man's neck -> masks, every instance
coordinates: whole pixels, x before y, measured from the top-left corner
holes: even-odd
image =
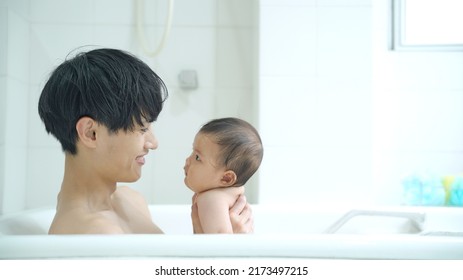
[[[61,190],[58,197],[58,206],[60,206],[60,202],[66,202],[66,204],[77,204],[81,207],[87,207],[92,210],[108,210],[112,208],[111,197],[116,190],[116,182],[109,182],[100,176],[98,174],[91,165],[83,161],[77,156],[67,155],[65,161],[65,170],[61,187]]]

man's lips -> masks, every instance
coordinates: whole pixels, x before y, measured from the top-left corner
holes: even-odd
[[[146,155],[141,155],[143,156],[139,156],[136,158],[136,162],[142,165],[146,164],[145,163],[145,159],[144,156]]]

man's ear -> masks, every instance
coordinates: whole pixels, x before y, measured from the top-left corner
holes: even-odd
[[[92,148],[96,147],[96,132],[97,124],[92,118],[88,117],[82,117],[77,121],[76,125],[76,129],[78,136],[78,141],[82,143],[84,145],[88,147]]]
[[[234,185],[237,180],[237,177],[234,171],[230,170],[226,170],[228,171],[225,171],[221,179],[221,184],[226,187],[228,187]]]

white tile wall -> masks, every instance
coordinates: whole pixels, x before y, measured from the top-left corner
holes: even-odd
[[[0,157],[2,171],[0,178],[0,185],[2,195],[0,205],[0,213],[14,212],[23,209],[25,205],[26,178],[27,146],[28,95],[29,63],[28,49],[29,41],[29,26],[27,21],[22,14],[5,6],[7,8],[1,8],[2,19],[1,23],[0,36],[5,43],[2,44],[2,61],[3,63],[0,87],[1,89],[2,100],[0,119],[2,133],[0,133],[0,146],[2,150]]]
[[[22,1],[14,0],[0,0],[0,7],[5,8],[16,13],[25,19],[29,19],[30,4],[30,0],[20,0]]]
[[[463,56],[461,52],[395,52],[393,53],[382,53],[383,58],[381,66],[386,67],[391,67],[393,71],[389,72],[384,79],[384,83],[391,81],[387,86],[388,88],[401,90],[402,89],[434,89],[439,91],[443,89],[446,90],[461,90],[463,87],[463,79],[461,79],[461,71],[463,63]],[[418,64],[422,67],[417,67]]]
[[[17,80],[24,82],[28,82],[29,78],[29,59],[28,55],[29,41],[29,24],[24,18],[15,12],[10,10],[8,13],[8,24],[7,47],[7,70],[8,76]]]
[[[169,201],[177,201],[181,203],[190,203],[193,194],[192,191],[187,188],[184,183],[184,171],[183,169],[186,157],[191,154],[192,143],[193,139],[189,140],[190,136],[186,141],[189,145],[186,147],[168,147],[170,146],[159,147],[159,150],[154,153],[154,167],[152,171],[153,175],[153,195],[151,198],[154,203],[163,204],[172,203]],[[175,198],[171,197],[175,194]]]
[[[71,53],[76,53],[77,49],[82,46],[94,44],[93,37],[93,29],[91,25],[69,24],[43,23],[31,23],[31,44],[34,48],[30,48],[31,64],[31,84],[44,84],[54,68],[62,62]]]
[[[312,6],[316,6],[318,0],[288,0],[284,1],[278,0],[261,0],[260,3],[261,3],[261,7],[275,6],[290,7],[297,6],[295,7]]]
[[[186,0],[174,0],[174,10],[173,25],[176,26],[205,27],[209,27],[216,26],[217,2],[216,0],[198,0],[194,1]],[[156,24],[163,24],[165,23],[167,7],[168,1],[158,1],[158,9],[156,15],[159,20]]]
[[[2,195],[3,205],[2,213],[8,213],[23,210],[25,206],[26,182],[27,158],[27,150],[25,147],[9,146],[5,146],[4,155],[4,166],[3,197]]]
[[[215,54],[216,50],[216,35],[215,28],[211,27],[174,27],[172,29],[164,50],[162,54],[158,57],[157,62],[153,68],[159,70],[168,85],[172,87],[178,87],[178,74],[183,70],[188,70],[193,69],[197,71],[198,77],[198,82],[201,88],[211,88],[215,86],[216,74]]]
[[[0,197],[3,199],[0,199],[0,209],[2,209],[0,212],[0,214],[7,213],[7,211],[3,210],[5,207],[4,198],[6,194],[5,186],[4,182],[5,182],[5,156],[5,151],[6,149],[4,144],[0,144],[0,183],[1,181],[0,188]],[[23,206],[22,204],[19,206]]]
[[[92,44],[96,46],[114,48],[126,50],[137,50],[132,52],[137,55],[141,52],[138,49],[137,39],[134,26],[128,25],[120,25],[116,27],[112,25],[106,25],[102,24],[100,25],[94,25],[92,31]],[[148,40],[153,49],[154,49],[155,44],[150,42],[157,38],[158,33],[147,33],[152,30],[147,28],[145,32],[149,39],[153,38],[152,40]]]
[[[268,1],[261,1],[259,84],[260,90],[260,125],[266,147],[266,154],[260,174],[260,202],[295,202],[331,204],[401,204],[401,178],[409,172],[427,171],[439,174],[453,174],[462,172],[463,132],[461,124],[463,108],[463,57],[462,53],[392,52],[388,49],[390,1],[351,0],[347,1],[322,0],[318,1]],[[298,13],[305,15],[294,19]],[[283,30],[293,30],[290,35]]]
[[[90,15],[91,13],[91,23],[96,26],[101,25],[114,28],[114,25],[132,25],[134,22],[136,13],[134,8],[136,0],[94,0],[92,4],[87,6],[87,8],[91,8]],[[145,23],[154,25],[156,17],[154,15],[157,9],[156,5],[157,1],[144,0],[139,2],[144,2],[144,7],[142,15]],[[126,40],[119,40],[122,41]]]
[[[216,69],[217,76],[216,85],[220,88],[250,88],[254,83],[253,71],[256,70],[252,67],[243,68],[242,66],[251,63],[254,53],[249,50],[253,50],[253,29],[247,28],[220,28],[217,30]]]
[[[7,104],[5,112],[5,142],[8,147],[22,148],[25,149],[27,145],[28,133],[27,126],[28,128],[28,92],[29,88],[27,84],[16,80],[12,78],[9,78],[7,84]],[[27,69],[23,70],[27,72]]]
[[[28,149],[27,174],[27,190],[25,198],[27,208],[43,207],[56,205],[56,199],[62,182],[64,169],[64,155],[61,151],[61,148],[53,147],[34,147]]]
[[[7,27],[8,19],[8,9],[0,6],[0,147],[4,147],[5,143],[6,112],[5,114],[6,109],[7,93],[6,95],[7,87],[7,43],[8,31]],[[0,181],[2,181],[3,177],[0,172]],[[0,162],[3,162],[3,156],[0,157]],[[1,169],[4,166],[0,166]]]
[[[5,192],[4,188],[5,184],[5,154],[6,146],[5,142],[6,126],[6,120],[5,122],[6,116],[5,112],[6,102],[6,94],[5,94],[7,87],[7,80],[6,76],[0,76],[0,195],[2,198],[5,197]],[[4,200],[0,198],[0,209],[1,209],[0,213],[4,213]],[[0,36],[2,36],[1,32]]]
[[[6,110],[7,104],[6,106],[7,98],[6,92],[7,90],[7,77],[5,76],[0,76],[0,146],[4,146],[5,145],[6,129]],[[4,159],[0,157],[0,162]]]
[[[391,204],[401,201],[401,181],[404,176],[414,173],[431,173],[438,176],[462,173],[463,132],[461,124],[463,100],[463,52],[391,52],[388,48],[387,36],[381,35],[387,31],[389,1],[373,1],[373,30],[379,30],[373,34],[373,55],[374,61],[373,74],[373,137],[374,151],[373,166],[375,197],[380,203]]]
[[[215,101],[215,114],[214,112],[215,117],[222,117],[235,116],[240,117],[246,119],[254,125],[258,123],[249,118],[250,115],[251,117],[256,109],[257,105],[251,98],[255,93],[254,89],[228,88],[224,89],[217,89],[214,94],[216,96]]]
[[[317,5],[320,6],[334,6],[339,7],[339,6],[343,7],[360,6],[370,6],[372,5],[372,1],[370,0],[347,0],[349,1],[341,0],[317,0]]]
[[[175,88],[171,88],[171,94],[168,99],[162,112],[154,126],[154,131],[158,138],[160,147],[164,146],[169,148],[178,147],[183,147],[191,148],[194,136],[199,129],[201,125],[205,123],[209,118],[213,116],[214,110],[214,103],[215,93],[213,89],[204,89],[188,92]]]
[[[316,8],[309,6],[266,6],[262,4],[260,10],[260,27],[259,31],[260,41],[259,56],[260,54],[260,67],[259,72],[261,76],[312,76],[316,74],[317,48],[316,42],[317,34],[317,18]]]
[[[28,133],[27,126],[28,116],[27,111],[28,85],[13,78],[8,78],[7,87],[7,105],[4,113],[5,117],[4,138],[5,139],[3,165],[4,170],[3,185],[3,206],[2,210],[4,213],[18,211],[23,209],[25,205],[26,179],[27,173],[27,145]],[[27,68],[22,70],[26,76]]]
[[[30,2],[30,19],[32,23],[52,23],[60,25],[73,24],[93,24],[94,12],[93,0],[83,0],[79,1],[71,0],[62,0],[58,1],[54,0],[34,0]]]
[[[7,87],[7,55],[8,17],[8,9],[2,5],[6,5],[5,1],[1,1],[0,4],[0,197],[5,197],[4,185],[5,179],[5,149],[6,121],[6,109],[7,93],[6,95]],[[4,205],[4,200],[2,199],[0,201],[0,213],[3,213]]]
[[[0,43],[0,76],[5,76],[7,73],[7,57],[8,39],[7,41],[8,35],[8,9],[4,7],[0,7],[0,34],[1,38]]]
[[[278,154],[272,157],[276,162],[265,162],[260,173],[262,189],[269,190],[261,193],[260,202],[275,202],[279,200],[290,203],[295,199],[294,193],[299,193],[297,201],[313,203],[322,201],[328,203],[341,203],[340,199],[354,202],[359,190],[358,185],[362,185],[362,191],[368,192],[367,186],[371,184],[369,168],[371,140],[369,136],[370,123],[363,120],[368,119],[370,97],[364,82],[358,83],[362,78],[368,82],[368,63],[372,61],[367,55],[359,68],[359,51],[369,50],[369,44],[362,46],[369,33],[363,26],[368,26],[369,10],[340,7],[290,6],[284,8],[262,5],[261,22],[261,67],[260,71],[261,93],[261,107],[260,123],[265,137],[275,140],[266,146],[267,156],[273,152]],[[278,44],[279,38],[287,39],[287,35],[271,37],[275,29],[282,30],[295,30],[298,40],[281,40],[290,46],[281,56],[283,43]],[[304,9],[310,9],[310,13],[305,12],[305,17],[296,17],[300,22],[294,23],[295,13],[300,13]],[[297,48],[299,41],[310,42],[312,48]],[[281,174],[280,182],[273,184],[270,174]],[[282,96],[284,91],[286,100],[291,106],[283,106],[277,96]],[[304,71],[300,65],[311,65],[312,71]],[[298,90],[307,94],[298,96],[290,93]],[[281,185],[286,185],[284,193],[290,193],[282,197]],[[273,81],[280,81],[281,87],[275,87]],[[304,84],[309,84],[312,90],[304,90]],[[298,58],[291,60],[282,60],[288,56]],[[307,26],[305,34],[299,29]],[[312,55],[311,61],[303,59]],[[268,71],[279,69],[281,73]],[[299,82],[293,78],[302,76]],[[352,154],[352,146],[357,148]],[[347,164],[346,156],[351,159]],[[286,141],[282,139],[282,135],[286,136]]]
[[[319,121],[317,116],[318,100],[317,87],[313,78],[292,77],[280,76],[262,76],[259,81],[260,85],[260,104],[264,103],[266,106],[260,106],[259,110],[260,114],[259,121],[260,132],[265,148],[274,146],[277,147],[309,147],[315,144],[317,135],[314,133]],[[265,153],[264,161],[271,160]]]
[[[255,26],[256,22],[256,18],[258,6],[258,1],[240,0],[229,1],[227,0],[218,0],[216,2],[218,7],[217,14],[217,24],[222,27],[222,26],[237,27],[250,27]]]

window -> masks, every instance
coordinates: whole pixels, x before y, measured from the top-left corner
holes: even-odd
[[[463,51],[463,1],[455,0],[392,0],[393,28],[393,42],[392,46],[394,50],[432,50]]]

